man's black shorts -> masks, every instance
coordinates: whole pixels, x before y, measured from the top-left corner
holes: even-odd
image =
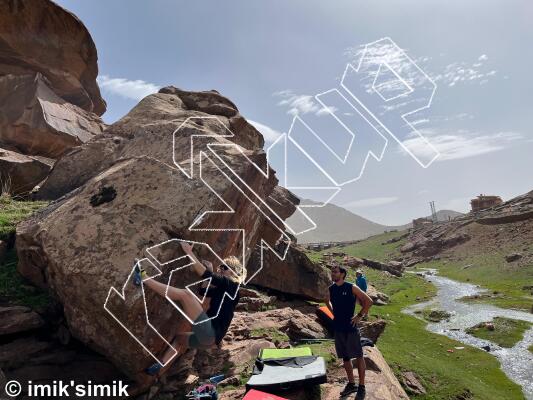
[[[345,360],[350,359],[363,357],[363,352],[361,343],[359,329],[355,332],[343,332],[335,331],[335,345],[337,356]]]

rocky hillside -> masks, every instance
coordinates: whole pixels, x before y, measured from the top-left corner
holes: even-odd
[[[397,258],[406,266],[422,263],[426,266],[436,266],[441,273],[454,279],[473,282],[492,290],[493,294],[488,294],[485,299],[501,306],[529,310],[533,310],[533,301],[531,284],[533,280],[533,191],[514,198],[498,206],[475,213],[470,213],[451,221],[428,226],[412,231],[401,249],[401,256]]]

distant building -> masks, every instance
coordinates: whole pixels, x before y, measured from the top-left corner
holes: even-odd
[[[471,210],[474,212],[493,207],[503,203],[502,199],[498,196],[489,196],[481,194],[476,198],[471,200]]]

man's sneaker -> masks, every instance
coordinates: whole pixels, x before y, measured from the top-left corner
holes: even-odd
[[[364,385],[359,385],[357,389],[357,393],[355,399],[358,400],[365,400],[366,390]]]
[[[346,396],[352,393],[355,393],[358,389],[357,385],[354,383],[349,382],[345,387],[340,393],[341,396]]]

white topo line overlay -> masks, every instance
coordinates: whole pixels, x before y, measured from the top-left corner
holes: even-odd
[[[297,236],[316,228],[316,223],[304,212],[307,207],[324,207],[339,193],[344,185],[360,179],[370,158],[381,161],[388,143],[387,134],[395,140],[421,167],[427,168],[440,154],[405,117],[430,107],[437,86],[422,70],[392,39],[386,37],[365,45],[357,69],[348,63],[340,82],[340,90],[335,87],[314,96],[335,123],[334,130],[343,130],[350,138],[346,151],[340,156],[333,148],[331,139],[325,138],[322,132],[315,130],[298,115],[294,116],[289,132],[283,134],[266,149],[267,165],[275,155],[281,156],[282,167],[276,172],[280,182],[289,190],[322,191],[327,199],[316,205],[298,205],[296,211],[303,221],[301,226],[291,226],[278,215],[259,194],[255,192],[223,158],[221,151],[230,146],[241,155],[268,180],[270,168],[257,165],[244,154],[241,147],[230,140],[236,136],[215,116],[189,117],[173,132],[172,141],[174,166],[188,179],[199,180],[215,194],[226,206],[227,210],[208,210],[197,216],[189,227],[188,231],[216,231],[241,232],[243,244],[241,258],[243,266],[249,256],[246,246],[246,230],[238,227],[216,228],[198,228],[207,215],[219,213],[236,213],[233,209],[202,175],[203,165],[209,164],[211,173],[215,169],[249,202],[256,208],[263,219],[274,226],[287,244],[281,254],[260,237],[260,268],[244,282],[240,282],[234,295],[225,292],[224,296],[234,300],[242,283],[247,284],[264,266],[264,252],[267,248],[281,260],[285,259],[291,241],[285,230]],[[289,159],[302,156],[312,163],[329,183],[313,186],[288,176]],[[203,132],[203,123],[195,124],[194,120],[207,120],[222,127],[223,134],[217,134],[210,130],[205,134],[190,134],[190,153],[181,161],[176,150],[176,138],[185,128]],[[104,304],[106,310],[154,359],[159,360],[143,343],[108,307],[110,295],[118,295],[122,300],[126,300],[125,289],[133,274],[133,267],[120,292],[111,286]],[[158,273],[146,279],[152,279],[162,274],[161,267],[177,259],[161,263],[150,251],[155,248],[176,241],[192,242],[185,239],[170,239],[144,250],[149,255],[136,263],[145,262]],[[345,118],[326,102],[333,94],[337,98],[366,129],[358,131],[348,125]],[[393,79],[400,82],[405,91],[393,96],[387,96],[387,89],[398,87],[388,83],[391,81],[379,82],[380,74],[390,73]],[[174,351],[173,359],[178,352],[149,321],[144,286],[141,282],[141,288],[147,325]],[[375,102],[394,105],[388,112],[386,122],[378,117],[378,113],[371,104],[364,104],[367,98]],[[407,139],[417,135],[426,147],[423,156],[406,144]],[[401,126],[408,126],[410,130],[399,135],[387,124],[392,116],[403,122]],[[191,324],[204,323],[218,316],[219,308],[215,316],[201,321],[194,321],[167,295],[167,299]],[[395,61],[401,61],[403,67],[412,67],[418,76],[403,77],[404,71],[397,69]],[[417,100],[410,97],[421,91],[423,106],[406,110],[408,104]],[[366,148],[357,142],[364,134],[375,142]],[[192,265],[190,264],[170,270],[167,286],[167,293],[173,274]],[[319,153],[328,155],[333,162],[327,166],[316,154],[318,145]],[[206,247],[217,260],[223,261],[207,243],[191,242]],[[184,287],[202,304],[204,299],[199,299],[191,289],[200,280]],[[359,78],[356,86],[353,80],[355,74]],[[193,168],[197,159],[199,168]],[[237,276],[239,271],[231,271]],[[198,142],[205,142],[203,147]],[[397,58],[391,60],[391,55]]]

